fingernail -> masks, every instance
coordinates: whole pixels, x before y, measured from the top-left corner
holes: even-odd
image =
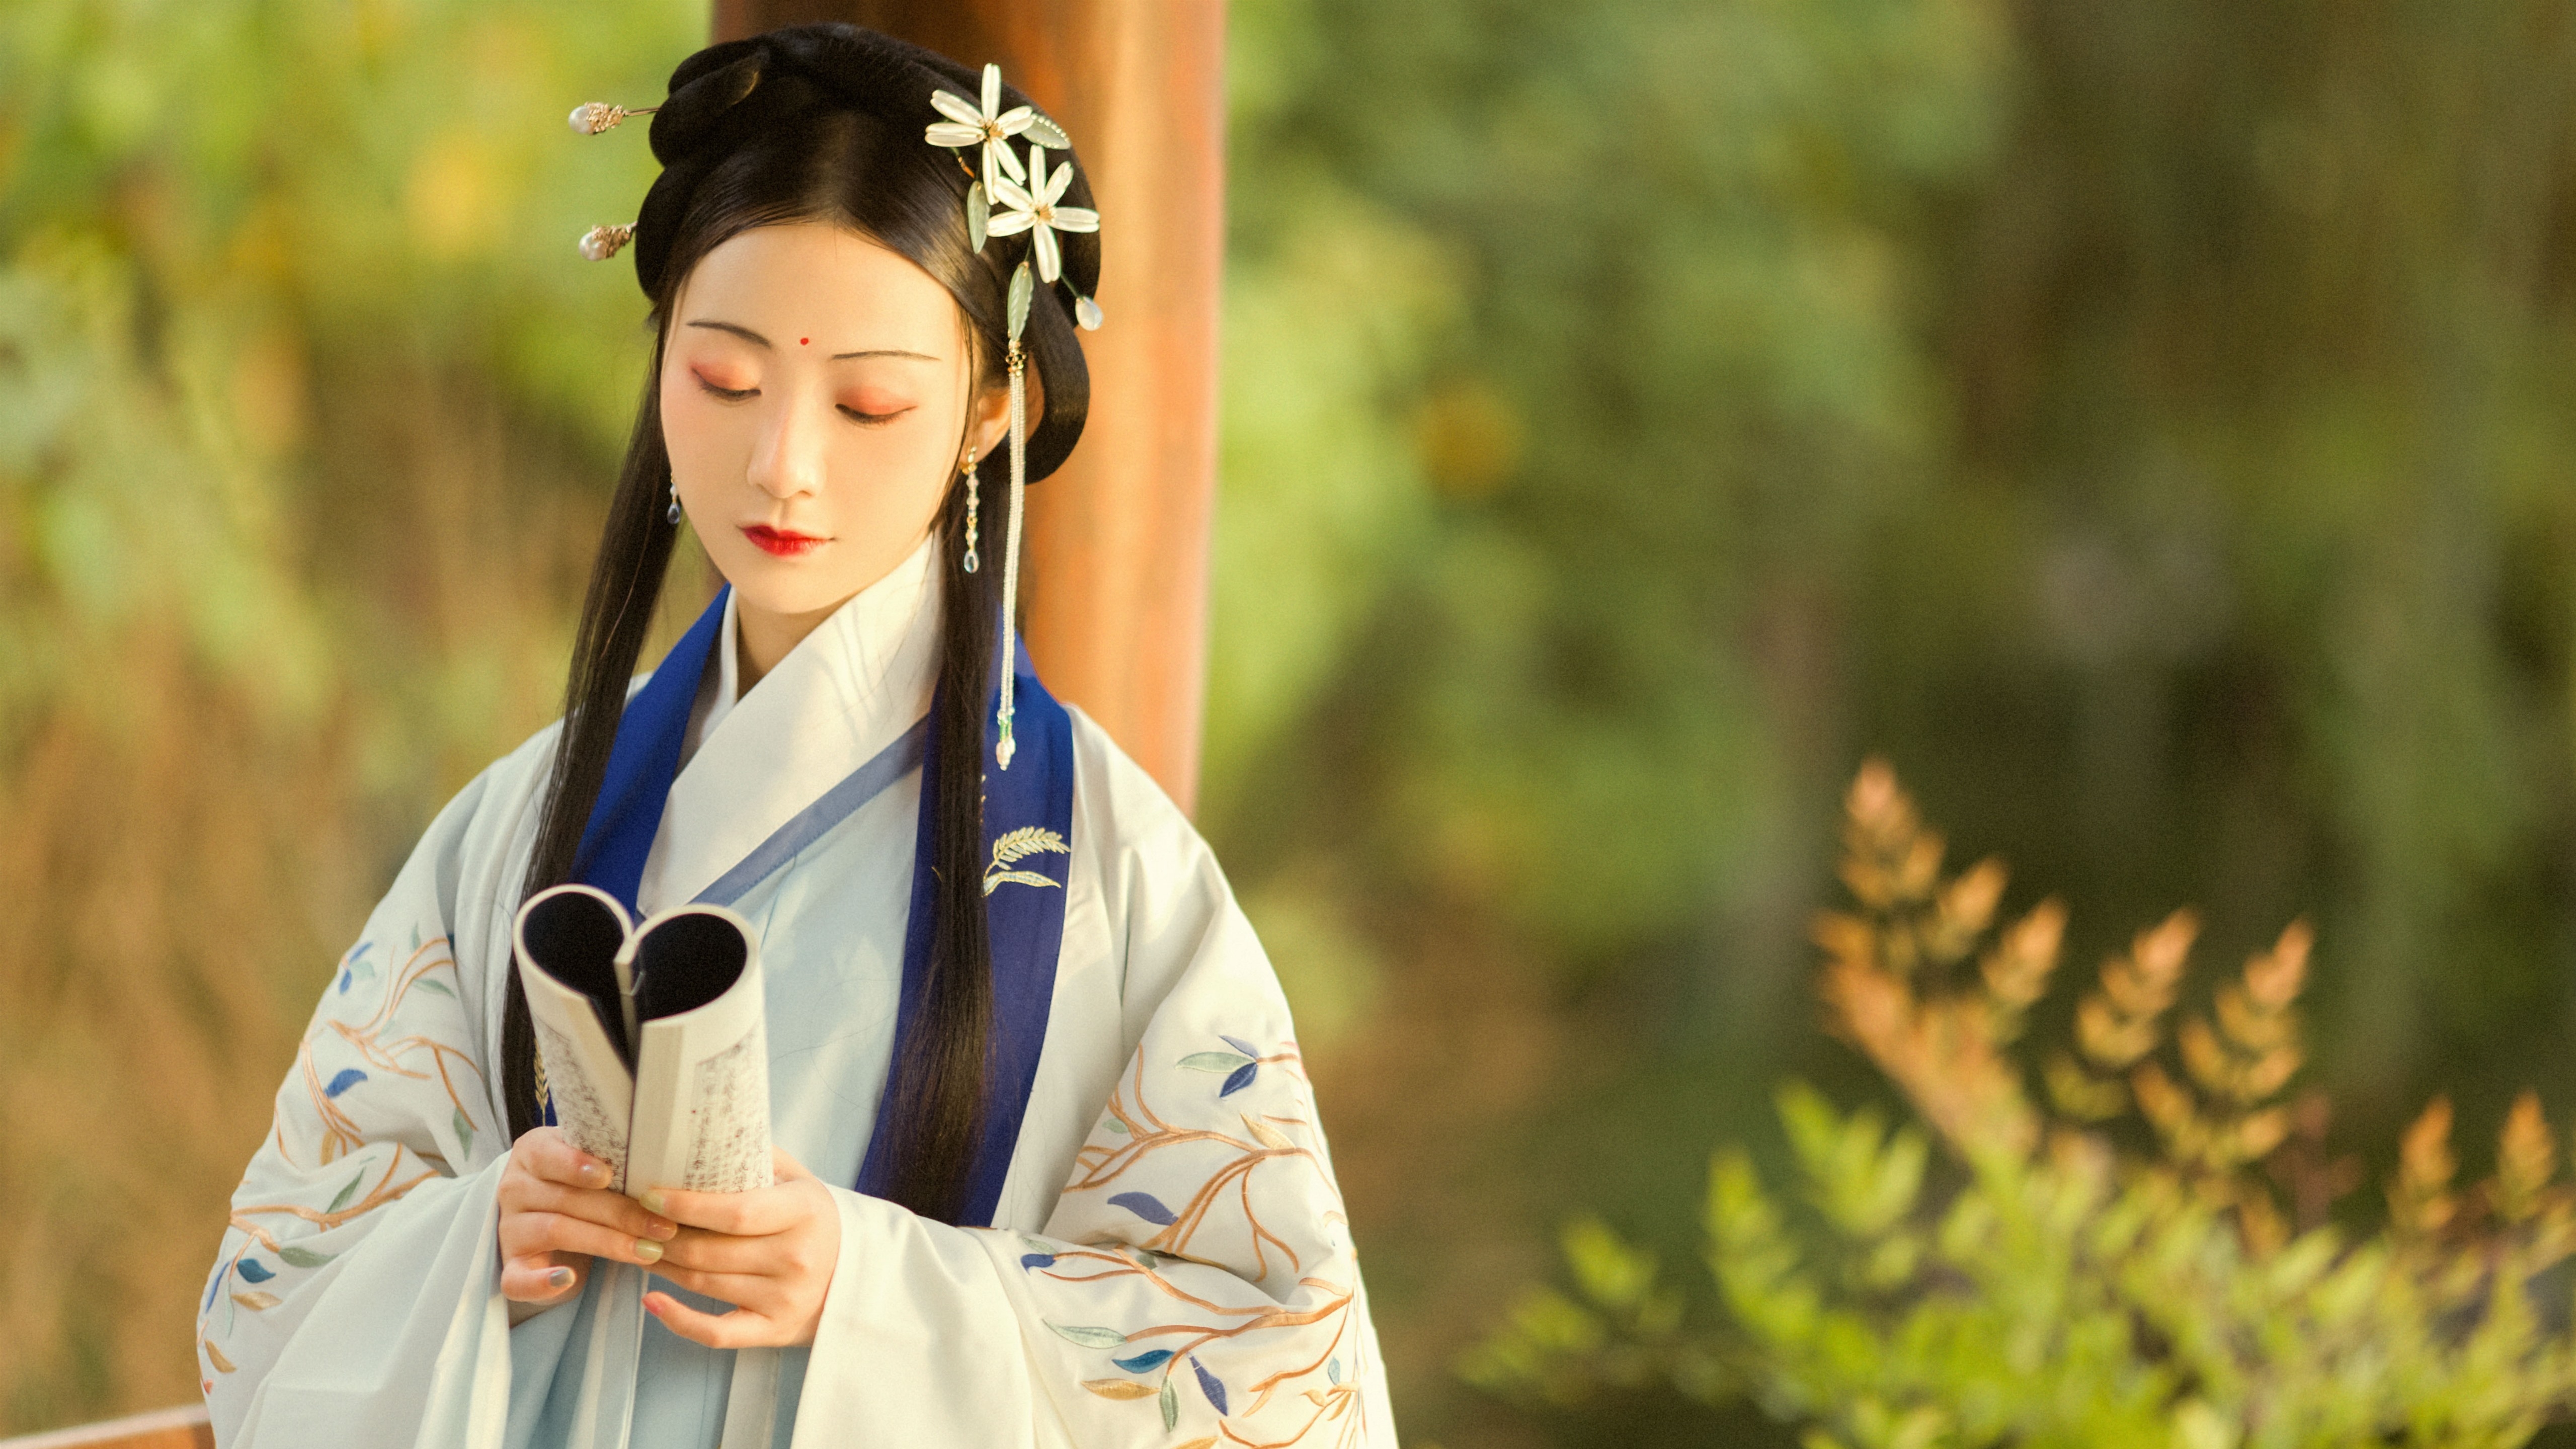
[[[661,1316],[662,1310],[653,1296],[647,1296],[643,1301],[644,1308],[657,1317]]]
[[[658,1262],[661,1258],[664,1250],[661,1243],[648,1239],[636,1239],[634,1252],[641,1261],[647,1264]]]
[[[577,1175],[583,1184],[592,1187],[603,1187],[607,1185],[610,1175],[607,1165],[596,1162],[585,1162],[577,1170]]]
[[[559,1291],[571,1287],[574,1281],[574,1272],[568,1267],[556,1266],[547,1273],[546,1280],[549,1287]]]
[[[647,1233],[650,1237],[667,1242],[675,1238],[678,1224],[669,1220],[654,1218],[648,1220]]]
[[[668,1213],[666,1192],[658,1187],[647,1190],[640,1199],[642,1205],[649,1213],[660,1214]]]

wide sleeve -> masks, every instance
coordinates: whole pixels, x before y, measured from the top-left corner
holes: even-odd
[[[481,776],[442,811],[331,976],[276,1098],[273,1124],[235,1193],[220,1252],[201,1297],[197,1340],[201,1378],[219,1444],[263,1446],[461,1442],[476,1372],[507,1351],[506,1310],[494,1292],[497,1179],[508,1145],[487,1076],[480,950],[458,950],[459,901],[492,873],[493,833],[506,834],[506,762]]]
[[[1070,1444],[1085,1449],[1211,1449],[1215,1446],[1393,1446],[1395,1437],[1355,1250],[1287,1005],[1259,943],[1198,837],[1171,811],[1130,850],[1120,918],[1133,1044],[1039,1233],[952,1228],[859,1193],[839,1191],[844,1241],[798,1407],[796,1449],[865,1442],[961,1446]]]

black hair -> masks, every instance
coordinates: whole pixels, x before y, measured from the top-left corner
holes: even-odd
[[[764,224],[818,220],[854,228],[922,267],[956,298],[979,384],[999,385],[1005,351],[1007,278],[1032,249],[1025,234],[973,247],[967,228],[968,158],[926,143],[934,88],[978,97],[980,76],[936,54],[848,25],[797,26],[708,48],[679,65],[650,133],[663,170],[638,213],[634,261],[655,332],[652,362],[587,590],[567,683],[564,718],[523,891],[526,896],[570,879],[678,532],[664,514],[671,472],[657,399],[672,304],[688,271],[724,240]],[[891,1199],[925,1216],[954,1222],[981,1137],[992,1034],[990,945],[982,888],[982,759],[998,627],[997,567],[967,572],[961,563],[964,488],[952,486],[937,517],[945,599],[932,731],[938,758],[933,839],[936,918],[928,977],[890,1072]],[[1027,442],[1028,477],[1052,473],[1078,439],[1088,407],[1088,377],[1072,320],[1057,287],[1039,286],[1021,342],[1044,395]],[[536,1048],[522,983],[509,970],[503,1019],[501,1085],[513,1139],[543,1120],[535,1086]],[[1064,283],[1091,296],[1099,275],[1096,237],[1062,235]],[[985,509],[985,557],[1007,558],[1007,509]],[[1078,171],[1065,204],[1090,206],[1088,182]]]

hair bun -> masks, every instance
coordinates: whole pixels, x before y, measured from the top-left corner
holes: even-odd
[[[656,113],[649,129],[649,143],[656,158],[667,167],[702,141],[717,122],[753,93],[766,73],[768,53],[758,38],[700,52],[674,74],[669,95]],[[711,68],[706,61],[738,46],[742,53]]]

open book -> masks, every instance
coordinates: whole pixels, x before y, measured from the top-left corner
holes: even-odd
[[[588,885],[563,885],[538,893],[521,906],[514,929],[515,952],[533,1023],[546,1087],[562,1132],[576,1147],[609,1163],[613,1188],[636,1195],[656,1186],[728,1193],[772,1184],[764,993],[756,940],[747,923],[724,907],[700,904],[673,908],[634,926],[617,900]]]

